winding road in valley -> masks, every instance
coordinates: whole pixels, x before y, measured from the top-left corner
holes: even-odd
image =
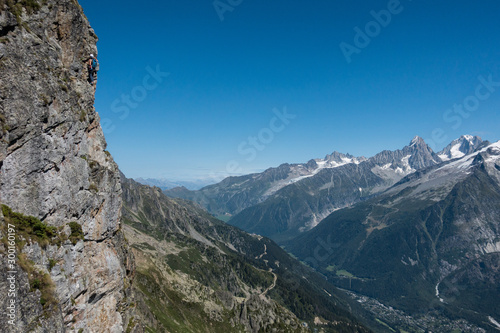
[[[276,286],[277,276],[270,267],[268,273],[269,271],[272,275],[273,273],[273,283],[265,290],[259,295],[261,299],[265,299],[266,294]],[[264,252],[258,256],[255,257],[255,259],[262,259],[264,255],[267,255],[267,246],[268,245],[264,244]],[[264,260],[266,263],[268,262]]]
[[[260,298],[263,299],[264,299],[266,294],[276,286],[277,276],[274,272],[273,273],[271,267],[268,271],[272,273],[274,278],[273,277],[273,282],[271,286],[269,287],[264,291],[260,294]]]

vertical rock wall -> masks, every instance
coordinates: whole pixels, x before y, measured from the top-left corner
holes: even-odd
[[[71,231],[67,223],[76,222],[82,226],[84,239],[74,244],[68,239],[59,245],[53,244],[43,248],[38,243],[27,241],[22,250],[38,271],[50,274],[58,304],[49,310],[40,304],[40,292],[29,285],[27,273],[17,266],[18,307],[15,326],[7,325],[5,311],[7,306],[6,255],[4,243],[0,245],[0,315],[0,327],[7,327],[12,331],[48,331],[119,332],[123,330],[123,319],[119,309],[123,306],[128,273],[124,263],[127,259],[125,244],[119,230],[121,202],[120,176],[117,167],[109,153],[105,152],[106,144],[99,122],[99,117],[94,108],[94,90],[87,81],[85,61],[91,53],[97,54],[96,44],[97,38],[76,0],[15,1],[11,0],[0,0],[0,202],[16,212],[36,217],[48,225],[58,227],[61,234],[69,235]],[[5,220],[0,212],[0,224]]]

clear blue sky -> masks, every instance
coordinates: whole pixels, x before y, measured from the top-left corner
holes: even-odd
[[[323,156],[335,150],[359,156],[371,156],[384,149],[402,148],[417,134],[427,140],[438,150],[462,134],[475,134],[492,141],[500,139],[500,1],[431,1],[425,0],[375,1],[222,0],[218,2],[218,13],[212,0],[122,1],[79,0],[98,37],[100,68],[95,107],[102,118],[109,149],[127,177],[152,177],[184,180],[224,174],[254,172],[286,162],[296,163]],[[281,120],[272,112],[276,108],[281,114],[285,109],[296,118]],[[383,24],[376,23],[371,11],[378,13],[383,10],[390,13],[390,23],[387,15],[379,17]],[[356,26],[364,33],[368,26],[368,40],[356,36]],[[485,87],[479,76],[499,83]],[[452,108],[468,101],[470,111]],[[149,72],[158,70],[162,73],[156,82]]]

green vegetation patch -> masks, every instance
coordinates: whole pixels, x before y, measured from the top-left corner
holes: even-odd
[[[355,277],[354,276],[354,275],[345,270],[338,270],[336,273],[337,276],[341,276],[351,278]]]
[[[83,240],[84,238],[82,227],[81,225],[76,222],[71,222],[67,224],[69,225],[71,229],[71,233],[69,237],[74,246],[79,240]]]
[[[57,261],[51,258],[49,258],[49,271],[51,271],[53,267],[57,264]]]
[[[383,325],[389,329],[393,332],[397,332],[395,330],[391,328],[388,324],[377,318],[375,320],[379,323]]]
[[[12,211],[10,207],[2,204],[2,211],[7,223],[15,226],[18,234],[26,239],[30,239],[39,243],[42,247],[46,247],[49,244],[59,244],[62,240],[56,227],[50,226],[33,216],[28,216]],[[19,241],[19,237],[16,237],[16,241]]]
[[[234,327],[229,324],[231,315],[229,312],[223,312],[221,320],[211,319],[205,312],[202,304],[187,301],[183,299],[183,295],[167,287],[167,284],[158,283],[157,281],[162,281],[161,274],[154,269],[137,271],[137,275],[134,281],[135,287],[139,289],[145,297],[144,301],[147,307],[154,316],[157,321],[157,327],[147,327],[146,332],[184,332],[188,333],[207,332],[243,332],[244,328],[239,324]]]
[[[40,303],[46,311],[50,306],[56,306],[58,302],[55,296],[55,289],[54,284],[49,274],[40,271],[35,268],[34,263],[26,258],[26,254],[20,253],[18,256],[18,263],[24,271],[28,274],[28,278],[30,286],[30,292],[37,290],[41,291]]]
[[[9,224],[15,228],[17,237],[15,241],[18,254],[18,264],[27,274],[30,287],[30,293],[38,289],[41,293],[40,303],[43,305],[46,316],[50,316],[49,309],[57,305],[57,301],[54,291],[55,287],[50,275],[37,269],[32,261],[27,259],[26,254],[21,253],[25,241],[22,239],[29,239],[40,244],[40,246],[45,247],[49,244],[60,244],[63,240],[64,236],[60,234],[56,228],[48,225],[37,218],[12,211],[10,207],[3,205],[1,207],[6,222],[1,227],[6,235],[5,229]],[[56,264],[55,260],[49,258],[49,271]],[[6,242],[5,237],[2,241]]]
[[[12,0],[0,0],[0,9],[3,9],[6,4],[8,9],[8,10],[16,16],[16,19],[19,25],[23,25],[27,29],[28,29],[26,25],[22,24],[21,15],[22,17],[23,7],[29,15],[37,12],[41,7],[37,0],[22,0],[18,1]]]
[[[330,272],[335,272],[336,268],[336,266],[334,265],[330,265],[325,269]]]
[[[141,243],[133,244],[132,247],[137,249],[140,250],[148,250],[155,251],[156,249],[148,243],[144,242]]]
[[[273,280],[273,275],[269,272],[255,267],[244,260],[236,254],[229,252],[222,254],[216,249],[209,247],[195,247],[197,242],[186,240],[187,249],[175,255],[171,254],[166,256],[166,261],[171,269],[180,271],[187,274],[192,278],[203,284],[219,291],[221,284],[221,276],[227,276],[229,272],[233,272],[239,279],[252,288],[266,288],[272,284]],[[232,280],[235,284],[237,280]]]
[[[137,321],[136,322],[134,317],[131,317],[129,320],[129,322],[127,326],[126,333],[128,333],[132,332],[133,328],[135,327],[138,322]]]

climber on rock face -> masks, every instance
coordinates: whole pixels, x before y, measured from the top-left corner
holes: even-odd
[[[97,72],[99,69],[99,64],[97,59],[93,54],[89,54],[91,55],[87,61],[87,67],[89,75],[89,76],[88,80],[91,85],[95,85],[97,80]]]

